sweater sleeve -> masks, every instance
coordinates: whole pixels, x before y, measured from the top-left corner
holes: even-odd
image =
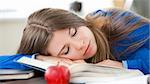
[[[150,62],[149,58],[150,58],[149,56],[150,50],[146,48],[142,48],[140,49],[136,52],[137,53],[132,54],[132,56],[126,60],[127,64],[127,68],[130,69],[138,69],[144,73],[145,74],[150,74]]]
[[[31,69],[22,64],[20,64],[14,61],[17,60],[22,57],[25,56],[30,58],[33,56],[31,55],[25,55],[21,54],[18,54],[14,55],[8,55],[0,56],[0,69],[18,69],[22,70]]]

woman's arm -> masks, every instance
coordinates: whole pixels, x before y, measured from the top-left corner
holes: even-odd
[[[149,45],[150,39],[149,28],[150,24],[148,23],[144,25],[142,25],[137,29],[133,31],[133,32],[128,35],[128,37],[132,40],[128,41],[123,40],[121,41],[125,44],[132,44],[139,41],[143,41],[143,43],[139,45],[139,47],[135,49],[134,48],[134,52],[133,50],[132,53],[127,54],[128,52],[125,54],[123,55],[127,55],[126,57],[128,58],[124,61],[126,64],[127,68],[132,69],[137,69],[141,70],[144,74],[150,74],[150,59],[149,61],[150,57],[150,43]]]
[[[26,57],[33,58],[34,58],[34,55],[27,55],[21,54],[18,54],[14,55],[1,55],[0,58],[0,69],[17,69],[24,70],[31,69],[31,68],[26,66],[23,64],[22,64],[15,62],[15,61],[24,56]],[[51,63],[58,65],[56,64],[60,63],[58,64],[68,66],[74,63],[86,63],[82,60],[78,60],[74,61],[67,59],[63,58],[59,58],[51,56],[49,56],[38,55],[37,54],[36,59],[39,60],[46,62]]]
[[[112,67],[119,68],[124,68],[133,69],[137,69],[141,71],[145,74],[150,74],[150,58],[149,53],[150,55],[150,50],[147,48],[140,48],[136,53],[132,54],[132,57],[131,55],[128,59],[123,61],[122,63],[117,61],[109,60],[105,60],[101,62],[98,63],[99,65]],[[126,66],[126,67],[123,66],[127,65]]]
[[[111,60],[107,59],[109,60],[105,60],[101,62],[97,63],[97,65],[105,66],[117,68],[124,68],[123,65],[123,63],[116,61]]]
[[[149,53],[150,55],[150,50],[146,48],[142,48],[140,49],[126,60],[127,64],[127,68],[130,69],[137,69],[141,70],[144,74],[150,74],[150,58]]]
[[[87,63],[83,60],[74,60],[74,61],[69,59],[63,58],[59,58],[61,57],[57,58],[59,57],[49,56],[38,55],[37,57],[36,55],[36,59],[46,62],[51,63],[57,65],[59,62],[59,65],[62,65],[69,66],[75,63]]]
[[[31,55],[25,55],[21,54],[18,54],[14,55],[6,55],[0,56],[0,69],[22,69],[20,70],[31,69],[27,67],[22,64],[17,63],[17,62],[14,61],[17,60],[22,57],[25,56],[30,58],[33,56]]]
[[[137,69],[141,71],[145,74],[150,74],[150,58],[149,53],[150,55],[150,50],[149,50],[146,48],[142,48],[140,49],[135,53],[131,55],[133,56],[131,56],[126,60],[124,60],[124,63],[119,62],[117,61],[109,60],[105,60],[97,64],[99,64],[99,65],[112,67],[119,68],[124,68],[133,69]],[[124,66],[126,62],[126,67],[124,67]]]

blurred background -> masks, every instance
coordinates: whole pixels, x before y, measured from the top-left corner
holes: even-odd
[[[93,11],[98,9],[117,8],[125,9],[133,11],[149,19],[150,19],[150,11],[149,7],[150,3],[150,0],[0,0],[0,55],[7,54],[15,54],[20,42],[22,36],[22,32],[26,24],[27,17],[33,12],[39,9],[44,8],[50,7],[53,8],[59,8],[71,11],[77,14],[82,17],[85,17],[85,15]]]

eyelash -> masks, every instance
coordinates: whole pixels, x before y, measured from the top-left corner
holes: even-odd
[[[69,45],[67,48],[67,52],[64,53],[66,56],[69,52]],[[76,35],[77,31],[76,27],[75,30],[75,31],[73,35],[71,35],[72,37]]]
[[[67,48],[67,52],[64,53],[66,56],[69,52],[69,45]]]

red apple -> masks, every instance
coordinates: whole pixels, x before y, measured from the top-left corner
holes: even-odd
[[[52,66],[48,67],[48,68],[45,73],[45,79],[47,82],[47,84],[69,84],[70,77],[70,73],[68,68],[66,66],[60,65],[56,65],[58,66]]]

